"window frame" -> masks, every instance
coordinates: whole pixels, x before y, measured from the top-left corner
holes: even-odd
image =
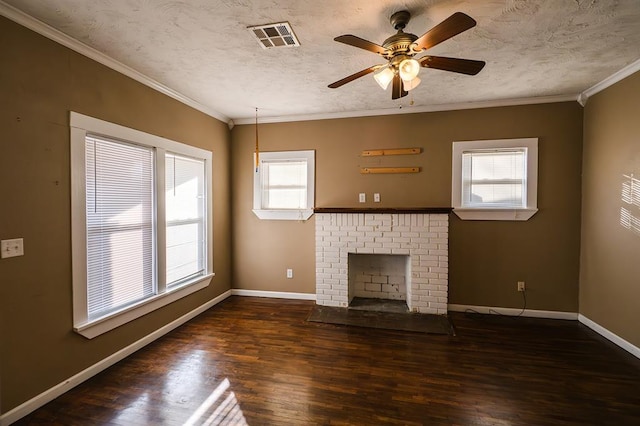
[[[516,139],[482,140],[470,141],[455,141],[452,145],[452,203],[453,211],[461,220],[488,220],[511,221],[525,221],[531,218],[537,211],[538,157],[538,138],[518,138]],[[501,150],[526,149],[526,188],[524,192],[526,199],[524,203],[525,207],[483,206],[476,207],[470,206],[464,206],[462,202],[463,186],[463,172],[462,161],[463,153],[470,151],[484,152],[491,150]]]
[[[302,150],[300,151],[279,151],[261,152],[258,154],[259,162],[257,170],[254,171],[253,194],[253,211],[256,216],[263,220],[308,220],[313,214],[315,199],[315,150]],[[263,209],[263,186],[262,188],[263,177],[262,173],[263,169],[262,162],[295,161],[297,160],[305,160],[307,167],[307,183],[306,187],[307,195],[307,200],[306,207],[302,209]],[[255,153],[254,155],[254,165],[255,163]]]
[[[74,331],[90,339],[138,318],[208,286],[214,276],[213,269],[212,172],[212,152],[88,116],[72,111],[70,115],[71,179],[72,281],[73,297],[73,327]],[[154,230],[156,234],[156,247],[153,255],[156,260],[156,274],[157,278],[155,294],[140,301],[95,319],[89,320],[87,302],[87,235],[85,140],[86,134],[131,144],[150,147],[155,151],[154,162],[155,217]],[[203,275],[170,288],[167,287],[165,270],[166,230],[164,209],[165,203],[164,191],[165,181],[165,155],[166,151],[205,160],[206,209],[205,232],[206,243],[205,270]]]

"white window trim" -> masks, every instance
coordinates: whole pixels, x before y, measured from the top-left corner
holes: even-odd
[[[452,152],[452,201],[453,211],[461,220],[488,220],[511,221],[525,221],[531,218],[537,211],[538,151],[538,138],[520,138],[518,139],[484,140],[476,141],[461,141],[453,142]],[[464,151],[478,149],[490,149],[493,148],[499,149],[506,148],[527,148],[527,186],[526,190],[527,198],[527,206],[522,208],[500,208],[482,207],[474,208],[462,207],[462,155]]]
[[[262,195],[260,178],[261,176],[259,169],[254,171],[254,191],[253,212],[259,218],[265,220],[294,220],[303,221],[309,219],[313,214],[315,195],[315,150],[308,150],[304,151],[259,152],[259,160],[290,160],[303,159],[307,161],[307,206],[303,209],[262,209]],[[254,155],[254,165],[255,163],[255,153]]]
[[[71,144],[71,200],[73,313],[74,331],[90,339],[140,317],[208,286],[213,278],[212,197],[212,152],[205,150],[77,113],[71,111],[70,116]],[[205,275],[171,289],[167,289],[162,273],[158,278],[158,294],[120,310],[90,321],[87,314],[87,255],[85,154],[85,140],[87,133],[130,142],[140,145],[154,147],[156,151],[156,189],[158,205],[163,205],[164,183],[164,153],[168,151],[205,159],[206,167],[207,214],[206,225],[207,251]],[[158,242],[164,241],[164,226],[157,226]],[[157,223],[164,223],[163,209],[157,209]],[[160,271],[164,270],[164,264],[157,265]]]

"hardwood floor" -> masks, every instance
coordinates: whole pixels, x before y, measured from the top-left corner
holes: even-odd
[[[313,302],[242,297],[232,297],[17,422],[21,425],[53,424],[68,425],[167,425],[200,424],[299,425],[315,424],[356,425],[636,425],[640,424],[640,361],[575,321],[452,314],[457,336],[433,335],[305,322]]]

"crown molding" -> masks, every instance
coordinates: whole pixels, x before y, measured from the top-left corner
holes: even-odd
[[[633,74],[640,71],[640,58],[634,62],[630,64],[598,83],[582,92],[579,96],[578,100],[584,107],[590,97],[602,91],[616,83]]]
[[[0,15],[5,17],[33,31],[58,43],[74,51],[133,79],[159,92],[195,109],[223,122],[228,123],[230,119],[226,116],[178,92],[114,59],[52,27],[41,21],[0,0]]]
[[[579,95],[575,94],[573,95],[566,95],[522,98],[506,99],[472,102],[430,105],[415,107],[405,107],[385,109],[352,111],[325,113],[262,117],[258,119],[258,123],[271,123],[320,120],[389,115],[447,111],[456,110],[488,108],[510,106],[577,101]],[[233,118],[234,125],[255,124],[255,118]]]

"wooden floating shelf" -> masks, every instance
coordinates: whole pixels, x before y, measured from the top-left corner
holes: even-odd
[[[388,149],[368,150],[362,151],[361,156],[378,156],[401,155],[415,155],[421,153],[421,148],[405,148],[401,149]]]
[[[361,168],[360,171],[361,174],[391,174],[412,173],[420,173],[420,167],[367,167],[365,168]]]

